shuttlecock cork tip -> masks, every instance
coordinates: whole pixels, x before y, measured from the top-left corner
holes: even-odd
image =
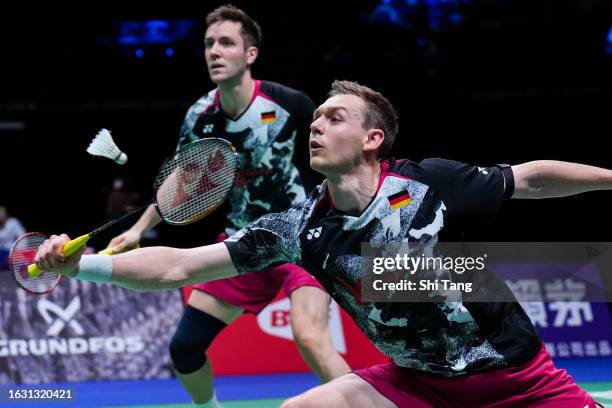
[[[128,158],[126,154],[122,152],[121,152],[119,156],[114,160],[117,164],[122,165],[123,165],[127,162]]]

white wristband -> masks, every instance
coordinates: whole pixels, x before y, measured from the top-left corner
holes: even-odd
[[[85,255],[81,257],[79,268],[79,272],[72,278],[86,281],[103,283],[109,281],[112,275],[113,263],[111,255],[101,254],[95,255]]]

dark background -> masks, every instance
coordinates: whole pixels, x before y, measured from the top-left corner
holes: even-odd
[[[483,165],[545,159],[568,160],[612,168],[609,139],[612,56],[606,53],[608,33],[612,24],[612,2],[592,0],[476,0],[453,3],[452,13],[435,19],[425,2],[416,2],[402,26],[374,22],[371,14],[379,1],[270,1],[234,2],[261,23],[264,35],[261,52],[253,71],[256,78],[273,80],[303,90],[320,104],[333,78],[356,80],[381,91],[398,107],[402,125],[393,155],[414,160],[439,156]],[[161,162],[175,147],[181,121],[189,105],[213,87],[206,74],[202,48],[204,15],[222,2],[166,2],[162,5],[126,1],[75,5],[29,6],[2,12],[0,54],[0,121],[22,123],[23,129],[0,129],[0,198],[29,230],[76,235],[89,231],[107,219],[104,211],[107,191],[116,176],[133,177],[144,201],[149,198],[153,179]],[[506,241],[610,241],[612,191],[554,200],[507,202],[499,218],[485,229],[475,225],[463,235],[467,238]],[[164,53],[166,46],[144,45],[144,58],[135,58],[134,49],[114,44],[120,20],[146,21],[154,19],[194,19],[198,24],[191,38],[172,45],[176,55],[169,59]],[[211,217],[190,227],[161,227],[164,243],[187,247],[206,242],[221,225],[221,217]],[[89,156],[84,150],[101,127],[111,128],[117,144],[129,155],[129,163],[122,168],[109,160]],[[101,248],[120,228],[91,243]]]

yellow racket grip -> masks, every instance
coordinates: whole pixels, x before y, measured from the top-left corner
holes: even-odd
[[[66,243],[63,248],[63,253],[65,257],[72,255],[75,252],[81,247],[85,245],[90,238],[89,234],[85,234],[74,239]],[[30,278],[34,278],[39,276],[42,272],[37,266],[36,264],[30,264],[28,267],[28,274]]]
[[[134,249],[140,248],[140,246],[138,243],[135,247],[131,248],[125,248],[122,250],[118,252],[114,252],[111,247],[110,247],[98,252],[98,254],[116,255],[117,254],[126,252],[131,250]]]

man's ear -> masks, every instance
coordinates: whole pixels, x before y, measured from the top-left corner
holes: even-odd
[[[258,48],[254,46],[249,46],[246,51],[247,57],[247,65],[250,66],[254,63],[257,57],[259,52]]]
[[[384,132],[380,129],[370,129],[367,133],[365,142],[364,143],[363,150],[367,152],[376,152],[380,147],[384,141],[385,137]]]

